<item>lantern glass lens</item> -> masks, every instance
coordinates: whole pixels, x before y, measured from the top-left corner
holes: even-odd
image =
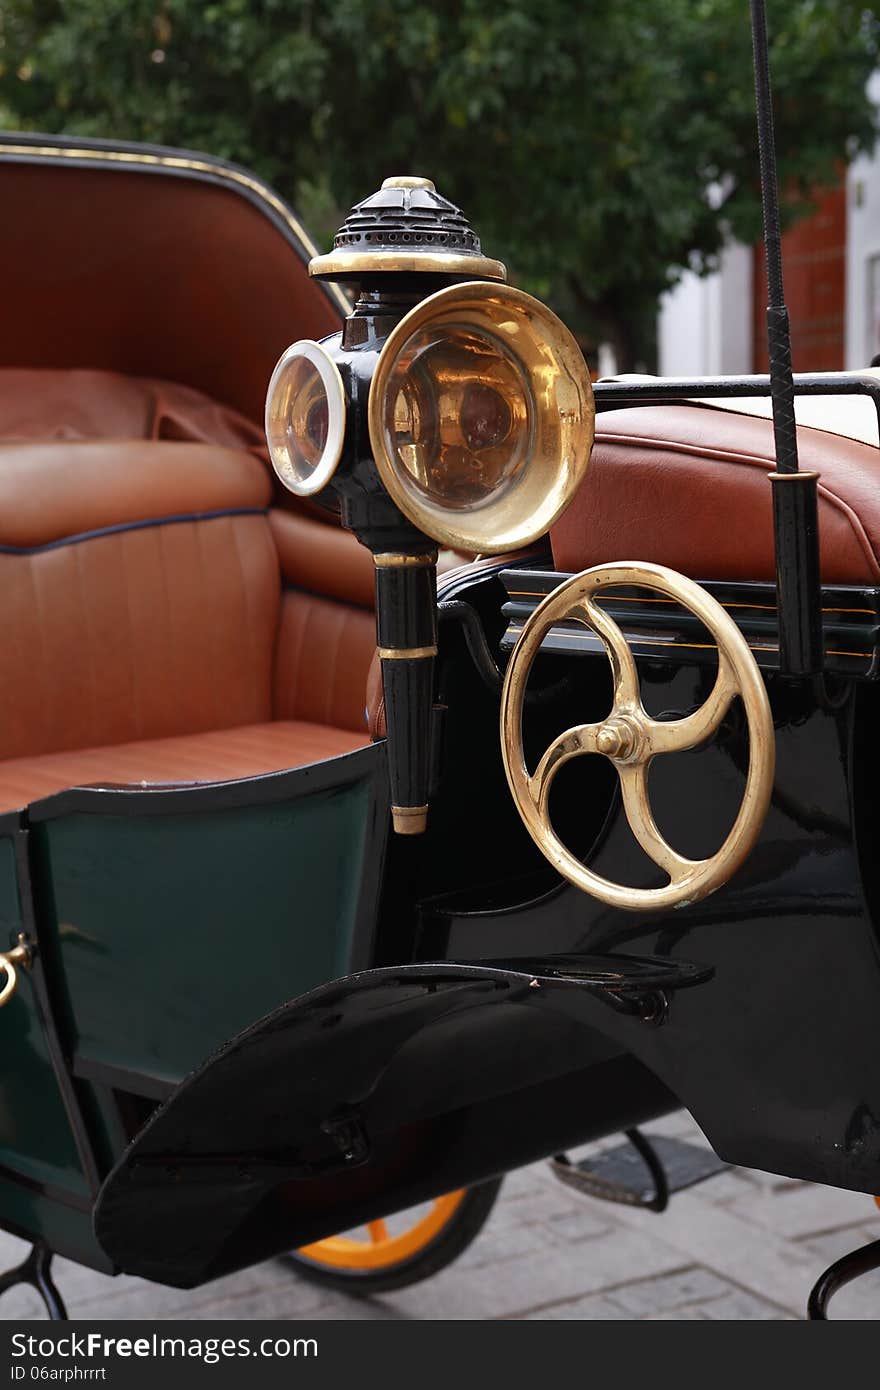
[[[275,369],[269,389],[266,408],[266,431],[273,467],[285,486],[299,495],[312,495],[325,486],[335,470],[341,452],[345,423],[345,404],[338,369],[320,346],[310,342],[301,342],[288,349]]]
[[[446,323],[435,328],[429,325],[416,331],[399,354],[385,393],[384,429],[387,452],[422,495],[448,508],[472,508],[496,496],[516,479],[528,458],[533,432],[533,398],[519,361],[493,333],[468,325]]]

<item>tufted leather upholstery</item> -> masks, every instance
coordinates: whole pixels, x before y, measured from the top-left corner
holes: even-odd
[[[595,444],[586,479],[570,507],[553,528],[551,538],[555,564],[560,571],[575,572],[596,564],[624,558],[665,564],[697,579],[774,580],[774,561],[771,494],[766,474],[775,467],[772,424],[766,420],[719,410],[677,405],[604,412],[598,419]],[[822,575],[825,583],[880,583],[880,449],[813,428],[798,428],[800,467],[819,472],[819,511]]]
[[[270,510],[271,486],[251,425],[192,391],[105,374],[103,398],[98,373],[67,373],[90,378],[82,394],[43,373],[56,438],[35,440],[34,392],[23,388],[19,405],[7,377],[27,389],[27,373],[0,373],[0,424],[22,442],[0,442],[0,812],[79,782],[215,780],[253,775],[346,752],[368,741],[363,712],[366,675],[374,649],[370,559],[352,537],[321,520]],[[151,438],[84,437],[105,428],[143,429]],[[175,439],[152,437],[159,421],[173,416]],[[224,443],[187,442],[214,432]]]

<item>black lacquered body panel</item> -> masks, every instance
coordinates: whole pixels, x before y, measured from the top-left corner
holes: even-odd
[[[598,603],[613,615],[636,653],[644,657],[663,656],[702,665],[716,663],[716,648],[711,636],[692,612],[657,592],[620,587],[599,597]],[[870,678],[877,676],[880,624],[880,589],[870,586],[827,585],[822,590],[822,618],[824,669],[828,674]],[[767,672],[779,670],[779,631],[775,587],[769,583],[715,582],[708,581],[702,586],[724,607],[743,632],[759,667]],[[528,618],[543,598],[569,576],[546,570],[506,570],[501,575],[507,597],[503,611],[509,622],[502,641],[502,651],[510,651]],[[571,621],[554,628],[545,640],[544,651],[575,655],[602,654],[602,641],[583,624]]]
[[[136,1138],[102,1188],[96,1226],[104,1250],[124,1269],[185,1287],[308,1241],[686,1106],[722,1157],[740,1164],[870,1192],[880,1189],[880,953],[876,928],[880,881],[874,842],[878,683],[846,677],[818,686],[767,674],[778,745],[772,806],[752,855],[732,880],[700,904],[655,916],[612,910],[558,879],[526,835],[507,790],[500,753],[497,681],[472,661],[463,626],[449,619],[439,624],[439,778],[427,833],[390,843],[373,968],[299,997],[233,1039],[182,1085]],[[713,854],[739,807],[750,749],[736,704],[707,747],[654,760],[649,788],[660,829],[676,850],[695,858]],[[625,821],[611,763],[594,755],[563,767],[551,797],[552,817],[563,838],[599,875],[638,887],[660,886],[664,878],[640,851]],[[525,744],[532,764],[560,730],[607,714],[611,691],[608,661],[600,651],[553,651],[554,634],[532,675],[536,698],[526,705]],[[711,661],[673,647],[638,657],[643,702],[652,717],[678,717],[704,702],[715,680]],[[452,581],[440,597],[470,604],[496,651],[505,630],[505,585],[491,572]],[[234,1097],[233,1128],[219,1099]]]
[[[880,969],[876,802],[878,686],[873,682],[876,592],[839,589],[825,592],[826,629],[839,626],[861,676],[795,683],[767,673],[777,743],[777,771],[771,808],[751,857],[733,879],[704,902],[659,915],[629,913],[601,905],[532,861],[500,808],[508,848],[492,843],[497,866],[483,881],[421,903],[420,955],[425,958],[514,960],[535,954],[634,953],[706,963],[715,977],[698,989],[675,994],[662,1026],[649,1028],[630,1018],[608,1018],[607,1031],[659,1076],[694,1114],[720,1154],[734,1162],[871,1192],[880,1190]],[[656,759],[649,774],[652,804],[660,828],[675,849],[694,858],[709,856],[721,845],[739,806],[750,748],[736,703],[711,743],[701,749]],[[613,771],[605,759],[586,756],[562,772],[550,809],[567,842],[598,875],[636,887],[660,886],[667,880],[639,850],[624,817]],[[714,653],[679,611],[653,616],[636,593],[607,597],[637,650],[644,705],[654,717],[678,718],[702,704],[712,687]],[[599,641],[554,629],[535,682],[561,682],[559,699],[526,717],[524,733],[532,766],[556,732],[607,714],[610,704],[608,665]],[[725,586],[721,599],[743,627],[762,665],[772,663],[771,613],[761,616],[757,586]],[[504,575],[508,645],[527,602],[533,606],[565,576],[536,572]],[[463,753],[448,745],[445,767],[453,784],[462,782]]]

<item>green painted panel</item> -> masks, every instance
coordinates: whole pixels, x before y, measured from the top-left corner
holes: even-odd
[[[30,979],[26,972],[21,972],[19,989],[13,998],[0,1012],[0,1164],[10,1167],[34,1180],[84,1194],[86,1190],[64,1106],[59,1093],[35,1006]],[[0,837],[0,928],[5,949],[21,926],[13,840]]]
[[[14,843],[11,837],[3,835],[0,839],[0,937],[2,941],[1,949],[5,949],[7,943],[12,944],[16,933],[21,928],[21,917],[17,881]]]
[[[74,1209],[56,1200],[48,1199],[37,1192],[0,1177],[0,1225],[19,1235],[39,1235],[54,1252],[106,1273],[114,1273],[113,1267],[98,1245],[93,1233],[91,1210]]]
[[[371,802],[371,783],[366,780],[272,804],[196,813],[137,817],[73,814],[46,821],[31,831],[40,837],[41,873],[52,885],[61,971],[70,1007],[70,1023],[79,1054],[91,1060],[176,1081],[234,1033],[288,999],[346,971],[359,896]]]

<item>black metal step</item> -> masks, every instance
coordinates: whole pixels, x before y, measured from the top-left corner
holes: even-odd
[[[636,1129],[626,1131],[626,1142],[591,1158],[574,1162],[565,1154],[556,1155],[551,1161],[551,1169],[558,1179],[581,1194],[607,1201],[644,1208],[659,1212],[665,1209],[672,1194],[697,1184],[725,1170],[728,1166],[711,1151],[686,1142],[661,1136],[653,1136],[649,1139]]]

